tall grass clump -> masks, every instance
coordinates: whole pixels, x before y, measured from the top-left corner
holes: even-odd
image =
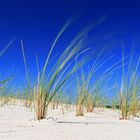
[[[85,88],[85,87],[83,80],[81,84],[78,84],[77,90],[76,105],[76,116],[83,116],[84,114],[84,103],[88,95],[88,94]]]
[[[135,53],[135,58],[131,53],[130,58],[127,68],[123,67],[123,73],[121,86],[120,95],[119,93],[120,101],[120,110],[121,114],[120,119],[128,119],[132,116],[136,117],[137,116],[139,115],[140,107],[140,78],[139,80],[140,73],[139,75],[140,69],[140,56],[137,56]],[[124,60],[123,63],[124,65]]]
[[[29,95],[32,91],[34,93],[35,107],[36,114],[38,120],[45,118],[49,104],[58,92],[69,78],[75,71],[75,67],[73,64],[77,59],[78,61],[77,69],[79,69],[85,62],[85,58],[81,58],[82,54],[89,50],[89,48],[85,48],[86,46],[85,41],[87,37],[88,32],[93,28],[104,21],[104,17],[101,17],[95,24],[90,26],[86,28],[76,35],[66,48],[53,64],[49,65],[53,61],[50,61],[50,58],[53,58],[52,53],[55,47],[57,42],[61,36],[62,34],[68,27],[71,23],[71,21],[68,21],[58,33],[54,41],[46,58],[45,64],[44,65],[42,69],[40,70],[37,58],[37,69],[38,70],[37,81],[33,86],[33,88],[31,85],[27,67],[25,55],[24,50],[23,43],[21,40],[21,44],[24,61],[26,73],[27,74],[28,86],[28,93]]]
[[[81,75],[81,79],[80,77],[77,81],[82,81],[78,83],[77,90],[76,109],[76,116],[83,116],[84,114],[84,108],[85,108],[87,112],[92,112],[95,106],[102,106],[105,100],[104,99],[104,94],[105,94],[111,90],[110,86],[109,88],[105,86],[107,84],[107,80],[111,77],[112,73],[117,69],[121,67],[120,65],[121,61],[119,61],[115,63],[110,67],[106,69],[104,69],[104,66],[110,61],[113,56],[112,55],[108,57],[108,55],[105,56],[107,48],[105,47],[102,49],[101,49],[95,53],[94,57],[93,55],[94,60],[92,63],[91,67],[87,75],[86,76],[83,72]],[[103,68],[104,70],[102,73],[100,72]]]

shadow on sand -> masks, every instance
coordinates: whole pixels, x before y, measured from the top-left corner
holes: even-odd
[[[58,121],[55,123],[60,124],[83,124],[87,125],[92,124],[116,124],[118,123],[112,122],[78,122],[74,121],[76,122],[72,121]]]

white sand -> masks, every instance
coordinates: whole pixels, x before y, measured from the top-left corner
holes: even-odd
[[[47,119],[41,120],[40,122],[38,121],[34,121],[34,113],[29,110],[26,110],[24,107],[20,106],[13,106],[9,105],[11,106],[5,106],[0,108],[0,140],[140,140],[140,119],[137,118],[132,120],[122,121],[119,120],[118,113],[107,109],[103,112],[96,111],[96,112],[84,115],[86,116],[84,117],[75,117],[75,112],[67,112],[64,116],[61,114],[61,110],[52,110],[48,112],[48,114]],[[58,120],[53,121],[51,117]]]

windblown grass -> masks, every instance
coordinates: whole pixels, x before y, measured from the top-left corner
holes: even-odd
[[[112,87],[108,87],[104,88],[107,83],[108,80],[115,71],[116,70],[121,67],[121,61],[118,61],[111,66],[109,68],[105,69],[103,73],[97,76],[97,73],[105,66],[108,61],[110,61],[113,56],[110,56],[106,58],[102,59],[101,58],[106,52],[106,47],[102,48],[104,49],[100,49],[94,57],[94,61],[93,62],[90,70],[87,75],[86,77],[83,72],[81,75],[81,78],[76,81],[83,81],[80,83],[78,83],[77,89],[76,112],[76,116],[83,116],[84,114],[84,109],[85,107],[87,112],[92,112],[95,106],[104,106],[104,102],[106,102],[104,97],[106,97],[103,95],[110,91]],[[95,78],[94,79],[94,80],[91,79]]]
[[[67,111],[73,103],[70,94],[65,95],[64,88],[63,88],[68,80],[74,73],[77,74],[78,69],[83,69],[83,66],[86,62],[93,61],[87,74],[83,72],[80,73],[80,79],[76,74],[76,87],[76,99],[75,103],[76,107],[76,116],[84,116],[84,112],[93,112],[95,107],[100,107],[105,106],[106,99],[105,98],[105,94],[109,92],[113,88],[106,86],[107,82],[115,71],[123,66],[123,71],[121,85],[117,91],[117,96],[111,100],[110,98],[109,106],[114,110],[119,108],[121,113],[120,119],[128,119],[133,116],[134,117],[138,117],[140,114],[140,73],[139,75],[140,67],[140,56],[136,56],[131,55],[127,67],[125,67],[126,63],[124,62],[126,57],[122,56],[122,61],[119,61],[113,64],[109,67],[105,69],[103,67],[111,60],[113,56],[107,55],[106,45],[103,49],[100,49],[91,55],[85,55],[81,57],[81,56],[91,49],[86,47],[86,42],[87,36],[90,30],[102,22],[104,18],[100,18],[95,24],[84,29],[74,37],[70,43],[66,46],[64,51],[53,61],[50,60],[54,58],[53,52],[60,37],[70,25],[72,21],[68,21],[58,33],[54,41],[50,47],[50,50],[45,60],[45,64],[43,66],[41,70],[39,66],[38,58],[36,56],[37,74],[35,83],[31,83],[30,77],[26,60],[23,41],[21,39],[21,45],[26,74],[27,82],[27,87],[23,90],[23,94],[21,98],[14,92],[7,90],[7,84],[11,77],[0,81],[0,105],[15,104],[17,101],[19,99],[24,102],[26,107],[34,108],[36,115],[37,121],[45,118],[47,114],[48,107],[51,103],[53,109],[58,109],[61,105],[63,115],[64,113],[64,107]],[[10,47],[14,40],[12,40],[0,53],[0,57],[4,54],[6,50]],[[104,59],[104,55],[107,56]],[[100,69],[103,72],[99,72]]]
[[[139,76],[140,60],[140,56],[136,57],[135,55],[135,57],[131,54],[128,66],[127,68],[123,67],[123,72],[122,83],[120,92],[119,97],[120,95],[120,107],[121,115],[120,119],[128,119],[132,116],[136,117],[137,116],[139,115],[140,107],[140,83]],[[123,62],[124,64],[124,61]]]
[[[82,58],[81,60],[80,57],[83,53],[84,53],[89,50],[89,48],[85,48],[84,50],[85,45],[84,43],[86,39],[88,32],[94,27],[101,23],[104,19],[105,18],[100,18],[98,22],[95,23],[95,24],[88,27],[83,30],[75,37],[74,38],[66,48],[59,58],[54,63],[50,71],[48,73],[48,67],[49,61],[51,57],[53,51],[57,42],[62,34],[67,28],[70,25],[71,21],[68,21],[63,27],[57,35],[51,47],[42,70],[40,72],[38,61],[37,59],[37,66],[38,72],[37,81],[33,87],[31,87],[31,85],[27,67],[25,55],[24,50],[23,43],[21,40],[21,44],[23,56],[28,83],[28,90],[27,98],[32,92],[34,93],[35,105],[36,113],[38,121],[39,120],[45,118],[47,111],[48,106],[49,104],[58,92],[69,78],[76,70],[83,66],[85,58]],[[75,70],[75,66],[73,64],[77,59],[80,59],[77,64],[77,68]]]

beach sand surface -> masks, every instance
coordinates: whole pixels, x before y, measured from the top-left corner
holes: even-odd
[[[66,111],[63,115],[61,109],[57,109],[53,110],[49,108],[47,118],[40,121],[35,120],[35,115],[34,111],[31,111],[31,109],[26,109],[25,107],[16,105],[6,105],[2,107],[0,107],[0,140],[140,140],[140,119],[138,118],[133,118],[129,120],[119,120],[119,114],[117,111],[113,111],[110,109],[105,109],[102,111],[98,109],[95,109],[93,113],[86,113],[84,117],[76,117],[75,115],[75,111],[74,109]]]

